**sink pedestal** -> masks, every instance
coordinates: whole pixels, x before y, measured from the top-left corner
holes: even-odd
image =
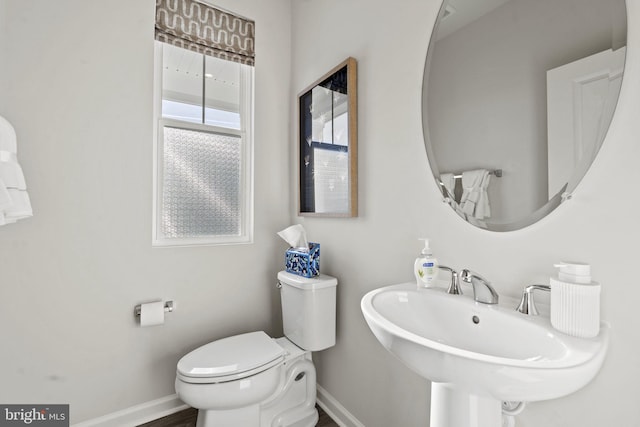
[[[460,389],[454,385],[434,382],[431,387],[431,404],[430,427],[500,427],[502,424],[502,409],[501,402],[496,399],[475,395]]]

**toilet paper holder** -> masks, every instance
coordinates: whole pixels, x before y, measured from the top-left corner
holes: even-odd
[[[164,304],[164,311],[167,312],[172,312],[174,309],[174,302],[172,301],[166,301]],[[136,305],[134,309],[134,313],[136,317],[140,317],[141,313],[141,305],[139,304],[140,305]]]

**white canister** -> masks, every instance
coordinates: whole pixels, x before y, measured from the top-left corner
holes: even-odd
[[[591,281],[590,264],[570,262],[564,262],[554,265],[560,269],[557,278],[550,278],[551,296],[551,324],[557,330],[569,335],[585,338],[591,338],[598,335],[600,327],[600,296],[601,288],[600,284]]]

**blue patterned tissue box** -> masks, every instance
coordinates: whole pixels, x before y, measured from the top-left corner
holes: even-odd
[[[307,253],[299,251],[293,248],[287,249],[285,256],[285,267],[287,272],[309,278],[319,275],[320,266],[319,262],[320,252],[320,244],[309,242],[309,252]]]

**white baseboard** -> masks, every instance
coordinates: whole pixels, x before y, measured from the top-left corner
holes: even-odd
[[[72,425],[72,427],[132,427],[167,416],[190,407],[183,403],[175,394],[137,405],[100,417]]]
[[[323,388],[317,384],[317,404],[341,427],[366,427],[362,423],[345,408],[331,395]]]
[[[190,407],[183,403],[175,394],[137,405],[100,417],[78,423],[72,425],[72,427],[134,427],[172,414]],[[355,417],[321,386],[317,384],[317,404],[341,427],[366,427]]]

